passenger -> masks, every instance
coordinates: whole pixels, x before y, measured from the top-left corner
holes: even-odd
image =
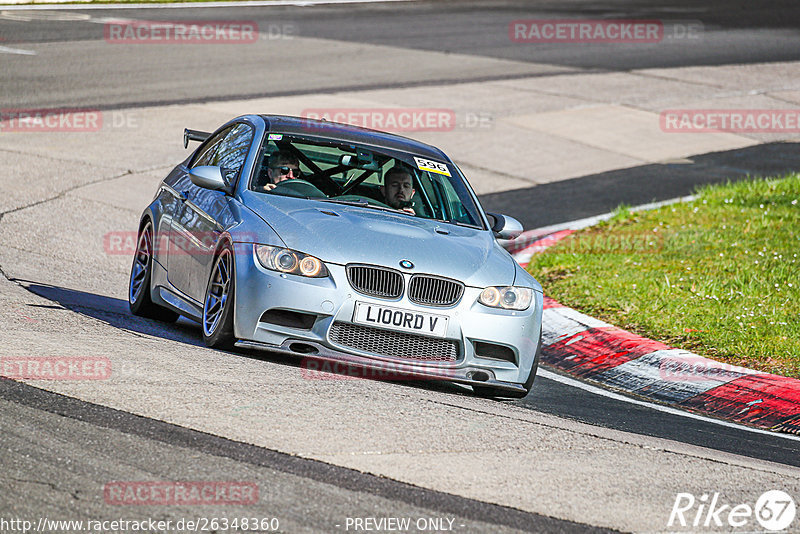
[[[384,177],[384,185],[380,189],[384,197],[386,204],[395,209],[414,215],[416,214],[413,208],[412,198],[415,193],[413,186],[412,172],[408,169],[400,165],[396,165],[387,171]]]
[[[262,186],[262,190],[269,191],[275,188],[278,183],[293,178],[297,179],[302,177],[302,173],[299,168],[299,162],[297,156],[286,150],[280,150],[270,155],[267,171],[267,183]]]

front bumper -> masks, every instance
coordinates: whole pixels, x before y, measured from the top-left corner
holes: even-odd
[[[344,266],[327,263],[330,277],[318,279],[282,274],[264,269],[253,254],[236,254],[236,274],[234,322],[238,346],[272,351],[357,366],[377,368],[424,379],[432,379],[495,387],[509,391],[520,391],[533,366],[541,327],[542,294],[534,291],[534,302],[526,311],[512,311],[490,308],[476,302],[482,288],[465,287],[463,296],[456,305],[445,307],[419,305],[409,301],[405,293],[398,299],[380,299],[356,293],[348,283]],[[433,361],[416,358],[401,358],[366,351],[333,342],[330,335],[334,323],[353,324],[356,302],[399,308],[411,312],[441,315],[448,318],[447,328],[443,339],[454,342],[458,348],[454,361]],[[314,322],[303,327],[281,325],[260,320],[267,310],[284,310],[312,315]],[[504,346],[512,356],[505,360],[484,357],[476,353],[476,342]],[[404,273],[407,288],[410,273]]]
[[[427,366],[397,361],[390,364],[381,363],[373,359],[332,349],[323,345],[306,341],[289,339],[279,346],[251,341],[239,340],[235,347],[276,352],[344,365],[329,367],[304,363],[303,367],[310,378],[319,378],[318,372],[337,372],[341,374],[363,378],[371,378],[391,381],[408,380],[439,380],[470,385],[489,386],[509,392],[525,392],[525,388],[520,384],[498,381],[491,371],[475,367],[461,367],[449,369],[438,369]],[[366,371],[355,370],[355,374],[343,366],[366,369]]]

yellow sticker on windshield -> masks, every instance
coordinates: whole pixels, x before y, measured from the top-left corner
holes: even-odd
[[[451,175],[448,168],[446,164],[422,158],[418,157],[413,157],[417,165],[418,169],[444,175],[450,177]]]

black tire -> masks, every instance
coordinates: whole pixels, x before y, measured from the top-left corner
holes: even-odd
[[[523,385],[524,391],[509,391],[489,386],[481,386],[473,385],[473,391],[478,396],[488,398],[507,398],[520,399],[524,398],[530,393],[538,370],[538,366],[540,357],[542,336],[540,330],[540,334],[535,357],[529,376]]]
[[[221,349],[232,349],[235,343],[233,323],[234,296],[235,292],[234,258],[232,248],[226,243],[221,248],[215,258],[205,293],[202,320],[203,337],[205,344],[209,347]]]
[[[137,248],[134,255],[129,282],[129,305],[131,312],[135,315],[165,322],[175,322],[180,314],[153,303],[150,292],[153,260],[153,225],[148,219],[140,230],[137,241]]]

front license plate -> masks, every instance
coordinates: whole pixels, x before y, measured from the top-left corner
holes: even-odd
[[[448,317],[444,316],[401,309],[378,305],[356,302],[353,320],[355,323],[402,331],[439,337],[444,337],[447,330]]]

